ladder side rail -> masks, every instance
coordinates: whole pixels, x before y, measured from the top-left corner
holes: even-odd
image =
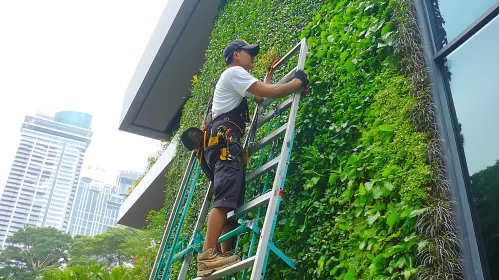
[[[252,280],[264,279],[269,245],[275,226],[281,193],[285,182],[287,169],[289,164],[292,146],[292,141],[294,140],[295,128],[295,122],[298,110],[299,101],[302,93],[299,91],[293,95],[293,101],[288,120],[288,128],[286,132],[280,156],[281,159],[277,169],[272,191],[273,195],[269,203],[265,217],[256,254],[255,262],[253,266],[251,277]],[[300,43],[301,44],[297,69],[303,70],[308,49],[305,39],[302,39]]]
[[[155,280],[157,276],[158,267],[162,257],[163,252],[165,247],[168,242],[167,238],[169,234],[173,227],[174,221],[176,218],[176,211],[180,203],[182,195],[186,189],[186,185],[189,174],[195,159],[195,155],[193,151],[190,158],[189,163],[184,173],[182,182],[176,197],[176,199],[172,208],[167,225],[164,232],[160,246],[155,261],[153,268],[150,275],[149,280]]]
[[[301,51],[301,49],[304,43],[306,44],[306,40],[304,39],[303,39],[298,43],[287,53],[274,65],[274,69],[278,70],[284,63],[288,60],[299,50]],[[302,67],[301,70],[303,70]],[[303,41],[305,40],[305,42]]]
[[[213,193],[213,187],[211,183],[210,184],[207,191],[197,220],[193,232],[191,240],[190,245],[193,245],[196,232],[202,230],[208,213],[211,200]],[[189,253],[184,259],[182,265],[178,278],[178,280],[184,280],[187,276],[189,270],[189,266],[191,265],[193,257],[193,253]]]
[[[174,247],[177,242],[184,224],[190,205],[195,189],[196,189],[197,181],[201,171],[201,168],[199,164],[196,164],[196,172],[194,177],[192,180],[191,185],[187,199],[186,203],[185,203],[179,223],[178,228],[175,234],[172,244],[172,248]],[[173,249],[168,256],[168,258],[165,267],[165,272],[170,269],[170,268],[173,263],[174,251],[173,253]],[[165,278],[168,279],[170,278]]]

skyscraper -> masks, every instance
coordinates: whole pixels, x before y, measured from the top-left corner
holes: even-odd
[[[19,146],[2,196],[0,200],[0,243],[3,249],[9,236],[26,225],[40,227],[51,226],[61,230],[66,230],[80,175],[81,168],[86,150],[91,142],[92,133],[90,126],[93,117],[86,113],[65,111],[56,113],[53,117],[46,114],[37,114],[33,116],[26,116],[21,128],[21,134]]]
[[[117,179],[116,185],[118,188],[118,193],[124,197],[129,187],[134,185],[137,180],[141,174],[138,172],[131,171],[125,170],[120,170],[118,174]]]
[[[79,184],[67,232],[74,236],[78,234],[87,235],[95,235],[106,231],[108,227],[116,225],[119,209],[125,198],[117,193],[117,187],[86,177],[82,177]]]

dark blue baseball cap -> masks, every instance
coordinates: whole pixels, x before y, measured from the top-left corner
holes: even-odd
[[[227,45],[223,52],[223,56],[226,62],[227,62],[234,52],[240,49],[243,49],[248,50],[251,55],[251,56],[255,56],[259,53],[260,49],[259,45],[255,44],[253,44],[249,45],[249,44],[242,40],[235,40],[233,41]]]

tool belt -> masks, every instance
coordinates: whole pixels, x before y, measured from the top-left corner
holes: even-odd
[[[230,146],[233,144],[241,145],[242,130],[238,125],[231,121],[224,118],[222,121],[214,121],[211,125],[206,127],[203,131],[204,135],[203,140],[196,150],[196,156],[202,161],[203,154],[205,150],[218,148],[220,151],[220,160],[228,160],[242,162],[245,167],[247,160],[247,152],[242,149],[238,154],[231,153]]]

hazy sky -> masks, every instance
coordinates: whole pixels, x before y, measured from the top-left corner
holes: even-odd
[[[19,132],[25,115],[41,111],[52,113],[59,111],[74,110],[84,112],[93,115],[92,128],[94,136],[85,158],[84,166],[89,165],[103,167],[110,171],[121,169],[142,171],[146,164],[146,157],[158,150],[158,141],[124,132],[118,131],[118,128],[124,93],[145,47],[168,0],[133,1],[129,0],[103,0],[69,1],[55,0],[39,1],[29,0],[27,1],[0,1],[0,108],[1,132],[0,155],[0,191],[4,188],[19,141]]]

